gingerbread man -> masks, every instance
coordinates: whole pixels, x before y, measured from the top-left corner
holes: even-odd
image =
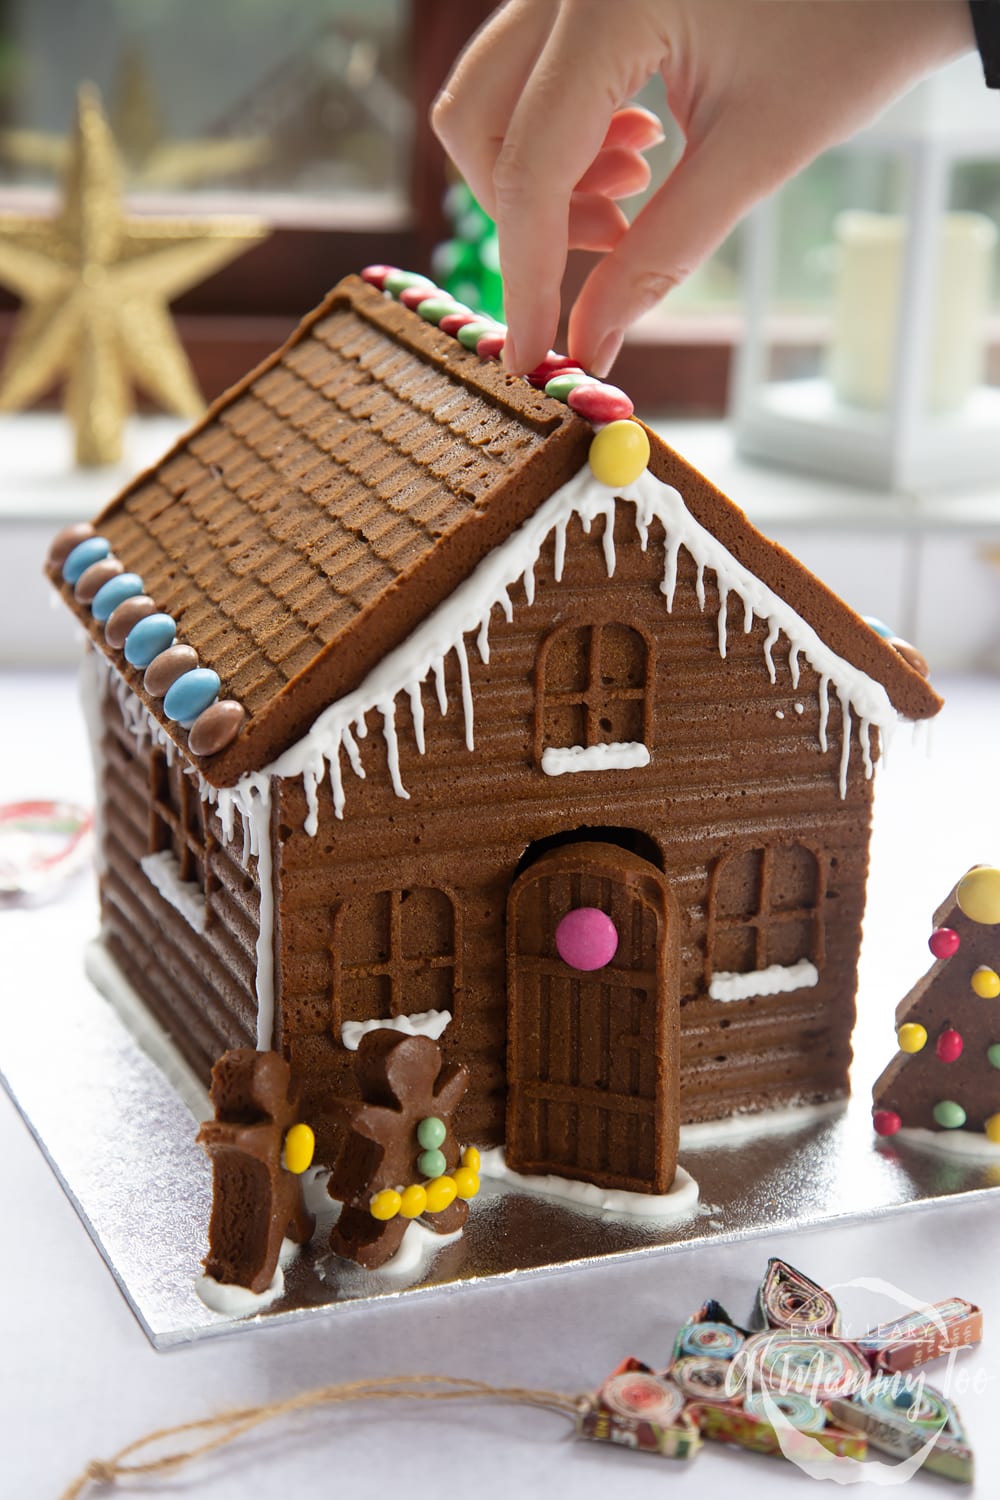
[[[285,1138],[298,1119],[298,1087],[292,1083],[290,1066],[279,1054],[246,1048],[227,1051],[216,1063],[212,1072],[211,1096],[216,1119],[203,1123],[197,1136],[213,1163],[213,1199],[209,1233],[210,1252],[203,1262],[208,1275],[221,1282],[238,1284],[258,1293],[267,1289],[274,1276],[283,1237],[305,1244],[314,1232],[315,1219],[304,1207],[299,1177],[285,1167]]]
[[[356,1059],[356,1075],[363,1101],[350,1114],[348,1134],[327,1184],[331,1196],[345,1205],[329,1239],[332,1250],[370,1269],[383,1265],[398,1249],[410,1221],[416,1218],[441,1235],[462,1228],[468,1215],[468,1199],[478,1191],[478,1154],[469,1149],[463,1157],[452,1128],[452,1118],[469,1084],[468,1070],[457,1064],[443,1065],[440,1048],[432,1039],[380,1028],[362,1036]]]

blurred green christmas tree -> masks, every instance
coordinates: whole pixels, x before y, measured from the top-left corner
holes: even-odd
[[[435,276],[440,285],[472,310],[500,320],[503,316],[503,291],[499,265],[498,244],[495,224],[478,203],[465,183],[460,181],[449,189],[445,199],[445,211],[454,231],[454,236],[438,245],[433,253],[432,265]]]

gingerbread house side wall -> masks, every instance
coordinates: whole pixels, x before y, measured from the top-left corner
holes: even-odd
[[[168,756],[152,739],[140,705],[126,692],[114,692],[112,672],[103,667],[97,677],[99,742],[97,795],[100,831],[99,875],[102,940],[108,953],[206,1085],[212,1064],[226,1048],[257,1045],[256,973],[259,912],[256,859],[243,857],[242,840],[227,841],[217,815],[200,798],[196,777],[187,772],[180,756]]]
[[[824,713],[820,680],[804,662],[793,684],[787,644],[772,644],[776,680],[769,678],[764,651],[766,624],[733,621],[725,660],[718,646],[718,593],[709,575],[701,607],[694,565],[681,559],[672,613],[659,593],[664,538],[653,531],[644,550],[625,507],[619,507],[614,575],[608,579],[599,521],[588,534],[572,523],[561,583],[550,544],[536,567],[534,603],[515,593],[512,623],[493,622],[488,663],[468,649],[474,749],[467,746],[460,671],[451,657],[444,670],[449,710],[442,716],[432,683],[421,690],[427,752],[420,755],[406,698],[397,704],[395,741],[406,799],[394,794],[379,713],[368,715],[363,782],[346,769],[344,819],[336,818],[328,785],[320,789],[319,832],[312,838],[303,830],[308,807],[298,778],[279,783],[275,883],[280,920],[276,945],[280,989],[277,1032],[317,1114],[331,1095],[351,1093],[351,1055],[341,1044],[341,1024],[396,1012],[454,1011],[441,1040],[447,1058],[471,1065],[474,1081],[461,1121],[466,1134],[485,1143],[502,1139],[507,1008],[503,954],[506,898],[521,862],[547,841],[577,834],[634,838],[666,872],[682,910],[682,1116],[688,1121],[843,1093],[846,1087],[868,852],[871,794],[858,727],[851,725],[851,755],[842,798],[839,787],[841,709],[833,693]],[[545,776],[538,754],[550,729],[538,699],[540,663],[555,632],[601,624],[640,628],[651,658],[649,766]],[[778,847],[816,851],[817,891],[814,927],[818,982],[781,994],[713,999],[708,995],[713,877],[724,860]],[[403,896],[424,925],[437,922],[433,971],[407,966],[405,926],[397,965],[391,953],[391,902]],[[775,891],[775,912],[795,922],[786,894]],[[557,690],[561,714],[570,690]],[[738,968],[732,956],[713,967]]]

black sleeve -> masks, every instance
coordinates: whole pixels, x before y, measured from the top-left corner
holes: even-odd
[[[1000,88],[1000,0],[969,0],[977,47],[981,56],[986,83],[991,88]]]

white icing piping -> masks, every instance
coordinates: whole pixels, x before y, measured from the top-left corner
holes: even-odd
[[[206,929],[205,893],[196,882],[182,880],[180,873],[180,864],[172,850],[166,849],[143,857],[140,861],[140,868],[163,899],[180,914],[192,929],[202,935]]]
[[[94,839],[95,863],[99,875],[103,875],[108,866],[104,843],[104,770],[105,760],[103,746],[104,731],[103,706],[108,687],[108,664],[102,654],[91,648],[86,651],[81,663],[79,678],[79,694],[88,737],[96,791],[94,811]]]
[[[397,797],[408,797],[401,775],[395,716],[397,698],[405,692],[412,707],[419,698],[422,684],[433,678],[442,715],[448,708],[444,663],[451,651],[458,659],[467,747],[474,748],[473,699],[464,637],[473,633],[481,659],[487,660],[491,613],[498,604],[509,621],[512,614],[510,590],[520,582],[530,603],[534,597],[536,562],[549,535],[554,538],[556,579],[562,578],[567,528],[574,514],[588,533],[596,516],[604,517],[603,549],[609,577],[615,571],[614,528],[616,496],[585,468],[550,497],[513,535],[486,557],[466,580],[398,648],[386,655],[356,690],[326,708],[305,736],[264,769],[247,773],[232,791],[246,805],[263,796],[271,777],[303,776],[310,802],[306,830],[312,835],[318,826],[314,793],[328,766],[336,815],[342,818],[345,802],[341,751],[346,748],[352,771],[361,776],[360,755],[353,740],[367,737],[366,715],[374,709],[381,714],[391,780]],[[635,506],[635,525],[642,539],[657,518],[666,535],[664,575],[660,587],[670,610],[675,592],[679,551],[683,545],[697,564],[696,591],[701,608],[705,606],[705,572],[714,572],[720,596],[719,650],[726,655],[728,596],[734,592],[743,604],[745,631],[756,617],[768,621],[765,661],[777,677],[772,648],[781,632],[788,638],[792,687],[799,683],[799,657],[803,654],[820,678],[819,747],[828,750],[829,688],[832,683],[842,707],[843,739],[839,770],[840,795],[845,796],[850,754],[851,711],[856,715],[867,775],[871,775],[870,734],[873,726],[885,731],[897,718],[885,688],[831,650],[793,608],[746,568],[688,512],[679,493],[647,471],[616,495]],[[414,714],[414,738],[418,751],[424,751],[423,703]]]
[[[723,1002],[734,1001],[750,997],[769,996],[814,987],[819,981],[818,969],[811,961],[803,959],[789,966],[775,964],[761,970],[746,972],[718,972],[713,975],[709,987],[709,998]]]
[[[421,1035],[437,1040],[443,1033],[452,1019],[451,1012],[432,1009],[424,1012],[360,1021],[347,1021],[341,1025],[341,1039],[346,1049],[356,1051],[362,1037],[373,1030],[387,1029],[414,1036]]]
[[[541,766],[544,773],[551,776],[588,771],[629,769],[643,767],[649,764],[650,754],[647,746],[641,742],[615,742],[587,747],[577,746],[563,748],[549,747],[543,751]]]

